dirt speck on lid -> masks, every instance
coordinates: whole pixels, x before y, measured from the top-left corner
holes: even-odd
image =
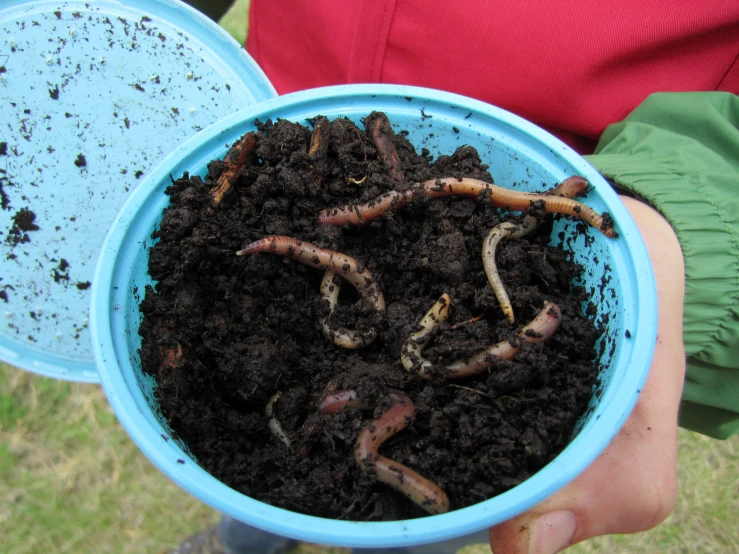
[[[69,281],[69,277],[68,270],[70,266],[66,259],[62,258],[59,263],[57,267],[53,270],[55,282],[60,283]]]
[[[12,246],[22,243],[30,242],[30,237],[27,233],[34,231],[39,230],[39,226],[35,224],[36,214],[28,208],[22,208],[12,217],[13,223],[6,239],[6,243]]]

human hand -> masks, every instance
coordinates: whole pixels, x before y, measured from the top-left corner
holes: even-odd
[[[685,361],[682,334],[684,283],[684,265],[679,243],[669,223],[654,209],[636,200],[624,197],[624,201],[644,238],[656,277],[659,310],[657,343],[650,372],[637,404],[621,431],[596,461],[571,483],[531,510],[490,530],[490,543],[494,554],[554,554],[574,544],[596,536],[618,533],[633,533],[650,529],[662,522],[672,511],[676,501],[677,415],[684,381]]]

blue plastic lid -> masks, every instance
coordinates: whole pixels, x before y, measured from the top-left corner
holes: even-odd
[[[0,224],[0,361],[47,376],[82,382],[98,382],[88,326],[91,281],[104,238],[120,207],[150,169],[201,129],[239,110],[277,95],[261,69],[223,29],[193,9],[175,0],[127,0],[125,4],[115,0],[3,0],[0,14]]]

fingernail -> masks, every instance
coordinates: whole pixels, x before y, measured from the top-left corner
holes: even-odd
[[[576,530],[576,520],[573,512],[562,510],[564,511],[557,511],[546,514],[536,519],[530,527],[529,549],[527,554],[555,554],[561,551],[571,544]]]

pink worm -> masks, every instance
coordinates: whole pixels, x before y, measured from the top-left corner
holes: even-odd
[[[512,324],[516,321],[510,300],[498,272],[496,262],[496,252],[498,244],[505,239],[521,238],[529,233],[539,226],[539,222],[536,217],[526,216],[523,222],[519,224],[504,222],[495,226],[488,234],[483,242],[482,256],[484,269],[494,294],[497,299],[506,318]],[[587,189],[588,183],[586,179],[578,176],[573,176],[565,180],[547,195],[573,198]]]
[[[453,196],[477,199],[488,195],[493,206],[522,212],[527,210],[534,202],[542,202],[545,212],[568,215],[581,219],[611,238],[615,238],[617,234],[611,225],[605,221],[603,217],[590,207],[569,198],[544,194],[514,191],[478,180],[467,178],[459,180],[452,178],[428,180],[402,192],[394,191],[388,192],[369,202],[324,210],[319,214],[318,223],[337,226],[348,225],[360,225],[376,218],[389,211],[393,212],[407,205],[417,195],[424,195],[430,198],[440,198]]]
[[[377,451],[387,439],[404,429],[415,414],[415,408],[411,398],[401,392],[392,392],[391,397],[393,405],[379,417],[368,424],[360,433],[355,445],[355,460],[365,473],[376,475],[377,479],[395,489],[430,514],[446,513],[449,509],[449,499],[442,489],[437,485],[406,466],[380,455]],[[353,407],[359,409],[369,409],[368,405],[359,400],[354,390],[342,390],[325,397],[319,408],[320,412],[326,414],[339,413],[344,407]]]
[[[573,198],[582,194],[587,190],[589,183],[584,177],[578,176],[571,176],[563,181],[553,190],[549,193],[544,193],[553,196],[560,196],[569,198]]]
[[[341,412],[344,408],[349,407],[362,410],[371,409],[368,404],[358,399],[356,391],[352,390],[341,390],[324,397],[319,406],[318,411],[322,414],[329,415]]]
[[[333,311],[338,299],[338,285],[332,285],[332,274],[339,274],[347,278],[357,291],[379,311],[385,311],[384,297],[378,286],[375,278],[367,268],[361,267],[355,259],[347,255],[331,250],[321,248],[307,242],[284,236],[269,236],[253,242],[237,253],[238,257],[257,253],[268,252],[294,259],[306,265],[324,270],[329,274],[324,277],[321,288],[323,296],[328,300]],[[327,320],[322,320],[323,333],[338,345],[345,348],[359,348],[369,345],[377,336],[377,329],[371,329],[363,332],[345,329],[333,330],[329,328]]]
[[[367,297],[378,310],[384,310],[385,306],[383,294],[378,288],[376,280],[367,268],[360,268],[358,262],[352,257],[332,250],[321,248],[307,242],[284,236],[269,236],[253,242],[237,252],[238,256],[267,252],[291,258],[306,265],[338,274],[348,279],[353,286],[363,295]]]
[[[532,321],[521,329],[517,334],[513,344],[506,340],[499,342],[485,350],[478,353],[467,359],[454,362],[445,368],[444,379],[458,379],[481,373],[489,366],[501,360],[511,360],[519,350],[523,342],[538,343],[546,340],[552,336],[559,326],[561,319],[561,313],[559,307],[551,302],[546,302],[543,308]],[[419,370],[419,376],[426,378],[432,378],[430,373]]]

